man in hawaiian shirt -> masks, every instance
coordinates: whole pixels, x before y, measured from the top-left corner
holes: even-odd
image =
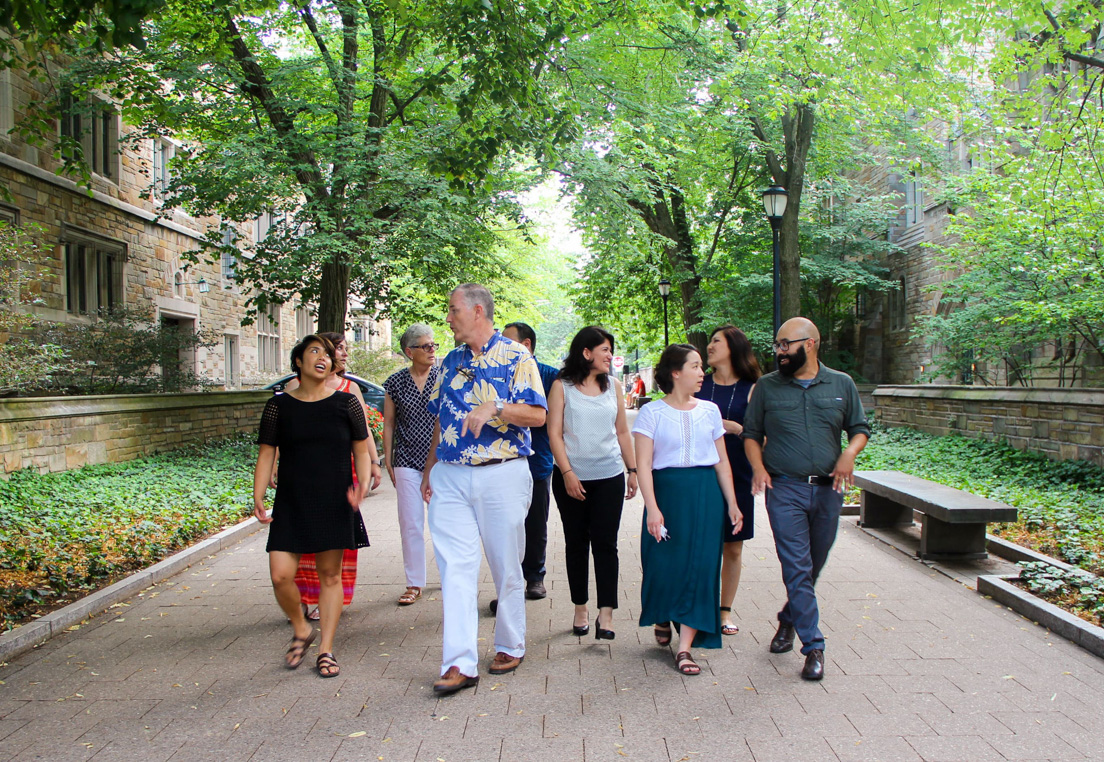
[[[460,345],[444,358],[428,408],[439,417],[423,476],[422,490],[428,505],[428,521],[442,583],[443,615],[443,652],[441,677],[433,686],[438,694],[452,693],[478,683],[478,583],[481,541],[496,587],[499,602],[495,633],[495,656],[488,672],[497,676],[517,669],[525,655],[524,581],[518,550],[524,538],[524,525],[532,493],[532,478],[525,459],[532,453],[529,427],[544,425],[547,405],[536,360],[523,346],[502,336],[493,326],[493,297],[484,286],[466,283],[451,292],[447,321]]]

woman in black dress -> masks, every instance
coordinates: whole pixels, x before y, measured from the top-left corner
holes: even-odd
[[[321,639],[317,667],[321,677],[335,677],[341,672],[331,650],[343,602],[341,567],[343,551],[368,545],[358,508],[371,478],[367,440],[368,434],[363,408],[355,396],[327,388],[326,383],[334,362],[334,345],[318,335],[308,335],[292,351],[291,360],[301,383],[295,390],[271,397],[264,408],[258,440],[260,448],[254,479],[254,515],[263,523],[271,523],[268,545],[270,573],[277,600],[293,626],[293,639],[285,657],[287,668],[298,668],[317,632],[304,616],[295,577],[301,554],[315,553],[320,584],[319,606],[321,622]],[[264,499],[278,448],[281,456],[280,480],[271,517],[266,513]],[[358,481],[355,487],[349,452],[353,453]]]
[[[732,607],[740,580],[743,541],[751,539],[754,533],[754,498],[751,492],[751,468],[746,456],[741,438],[745,413],[753,386],[762,373],[746,335],[734,326],[726,325],[714,330],[707,348],[707,361],[712,370],[706,377],[695,397],[712,401],[720,410],[725,430],[725,445],[731,469],[738,506],[743,517],[742,530],[733,534],[731,524],[724,534],[725,541],[722,559],[720,604],[721,620],[721,633],[734,636],[740,630],[732,621]]]

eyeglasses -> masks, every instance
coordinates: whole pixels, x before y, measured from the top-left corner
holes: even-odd
[[[782,339],[774,342],[772,346],[775,351],[787,352],[791,344],[793,344],[809,340],[810,337],[804,337],[804,338],[788,340],[789,339]]]
[[[412,349],[416,349],[428,352],[435,351],[440,348],[440,344],[436,343],[425,343],[427,344],[415,345],[411,345],[410,348]]]
[[[466,366],[458,366],[456,370],[458,373],[469,381],[474,380],[475,376],[475,371],[473,368]]]

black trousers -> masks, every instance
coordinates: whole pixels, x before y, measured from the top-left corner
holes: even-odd
[[[606,479],[582,481],[586,496],[581,502],[568,495],[561,470],[555,468],[552,477],[552,488],[564,528],[566,566],[572,603],[580,606],[588,602],[590,557],[593,552],[598,607],[617,608],[617,588],[619,569],[617,537],[625,494],[625,478],[623,473]]]
[[[521,562],[524,579],[527,583],[543,581],[546,571],[547,521],[548,521],[550,497],[549,492],[549,479],[534,480],[532,498],[525,522],[525,551]]]

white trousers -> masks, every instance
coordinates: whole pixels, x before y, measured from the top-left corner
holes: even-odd
[[[394,469],[397,496],[398,518],[402,547],[406,585],[421,588],[426,587],[426,550],[424,533],[425,521],[425,504],[420,493],[422,472],[412,468],[398,467]]]
[[[478,584],[481,558],[480,539],[496,587],[498,603],[494,642],[495,651],[515,656],[524,656],[526,627],[524,590],[525,584],[520,562],[519,549],[524,544],[524,524],[532,494],[532,480],[526,460],[519,458],[500,464],[478,467],[438,463],[430,471],[431,498],[428,511],[428,520],[442,586],[443,612],[443,647],[441,675],[454,665],[466,676],[478,676]]]

